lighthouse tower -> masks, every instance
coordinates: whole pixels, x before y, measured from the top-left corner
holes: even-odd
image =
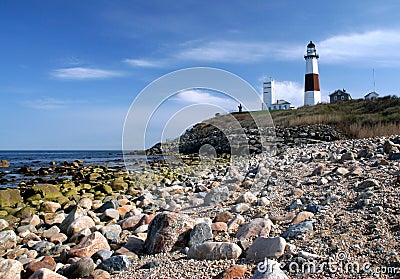
[[[304,105],[307,106],[313,105],[321,103],[321,97],[319,81],[318,66],[318,60],[319,56],[316,52],[315,44],[311,40],[307,47],[307,53],[304,57],[306,61],[305,87],[304,100]]]
[[[271,105],[275,102],[275,81],[271,79],[270,81],[264,81],[263,86],[263,99],[262,110],[269,110],[271,109]]]

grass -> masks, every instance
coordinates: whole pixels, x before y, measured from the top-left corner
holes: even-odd
[[[400,98],[393,96],[386,97],[370,100],[357,99],[330,104],[320,104],[313,106],[301,107],[295,110],[270,111],[274,125],[284,126],[292,126],[322,124],[330,125],[350,138],[362,138],[400,134]],[[235,120],[239,122],[241,127],[257,128],[256,121],[258,124],[261,118],[267,126],[271,126],[270,118],[265,116],[270,113],[267,111],[255,111],[250,113],[244,112],[218,116],[208,120],[198,125],[208,126],[212,125],[217,126],[230,126]]]
[[[364,100],[360,99],[341,102],[330,104],[321,104],[314,106],[306,107],[302,107],[296,110],[288,111],[277,111],[271,112],[275,125],[290,126],[320,124],[327,124],[339,130],[350,138],[361,138],[390,135],[395,134],[400,134],[400,98],[391,96],[381,98],[372,100]]]

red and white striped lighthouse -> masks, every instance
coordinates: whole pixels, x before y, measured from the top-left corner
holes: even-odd
[[[307,47],[307,53],[304,57],[306,61],[306,67],[304,95],[304,106],[310,105],[314,105],[320,103],[321,103],[321,97],[319,80],[318,65],[318,60],[319,56],[316,52],[315,44],[311,40]]]

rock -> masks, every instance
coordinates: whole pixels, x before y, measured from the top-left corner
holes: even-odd
[[[394,143],[390,140],[389,140],[385,141],[385,142],[383,146],[383,149],[386,154],[389,154],[393,152],[397,152],[399,151],[398,146],[398,145]]]
[[[43,218],[46,225],[50,225],[61,224],[65,219],[64,213],[45,213]]]
[[[122,178],[119,178],[115,179],[112,183],[111,181],[111,186],[114,191],[125,191],[127,190],[129,186],[128,183],[124,182]]]
[[[34,260],[27,265],[25,267],[25,271],[27,276],[29,276],[36,272],[38,270],[42,268],[45,268],[50,270],[55,271],[56,267],[56,263],[54,259],[50,256],[46,256],[41,258],[40,259]]]
[[[89,198],[84,198],[80,199],[78,204],[81,208],[90,210],[93,204],[92,200]]]
[[[57,202],[45,201],[41,206],[43,212],[48,213],[54,213],[61,208],[61,205],[58,203]]]
[[[366,179],[368,180],[364,180],[363,182],[358,185],[357,190],[358,191],[363,191],[367,189],[368,188],[380,187],[379,183],[374,179]]]
[[[210,240],[212,240],[213,236],[212,234],[212,230],[209,224],[207,223],[201,223],[195,225],[190,233],[190,237],[188,245],[190,247],[194,245],[200,244]]]
[[[49,240],[53,243],[57,243],[61,244],[66,241],[68,240],[68,238],[65,234],[61,233],[57,233],[53,235],[52,235]]]
[[[52,248],[53,249],[55,246],[55,244],[47,241],[40,241],[36,243],[32,246],[33,251],[34,250],[37,251],[39,255],[43,256],[44,255],[49,255]]]
[[[0,168],[9,168],[10,166],[10,162],[6,160],[0,160]]]
[[[36,272],[29,277],[29,279],[69,279],[55,272],[45,268],[43,268],[36,271]]]
[[[249,248],[246,253],[246,259],[255,262],[259,262],[263,260],[267,257],[279,258],[283,255],[285,250],[286,245],[286,241],[283,237],[266,238],[262,237],[258,237]]]
[[[215,222],[217,223],[212,223],[211,226],[212,231],[221,232],[226,232],[228,229],[227,224],[223,222]]]
[[[103,249],[110,250],[110,247],[108,243],[106,238],[99,232],[95,232],[85,237],[81,240],[79,244],[71,248],[69,252],[69,256],[72,257],[84,257],[88,256],[89,257],[96,253],[98,251]]]
[[[106,209],[103,214],[101,219],[106,221],[116,219],[114,220],[118,220],[120,216],[119,217],[119,213],[118,210],[110,208],[108,209]]]
[[[142,251],[144,247],[144,240],[134,236],[130,236],[124,246],[124,248],[128,249],[128,250],[133,252],[138,253]]]
[[[68,234],[67,233],[68,229],[71,224],[78,218],[86,215],[83,209],[79,206],[74,206],[74,207],[65,219],[64,219],[59,227],[61,232]]]
[[[20,279],[21,277],[21,273],[24,269],[22,263],[16,260],[9,259],[5,259],[0,261],[0,278],[9,279]]]
[[[47,239],[51,238],[54,235],[59,233],[60,231],[60,230],[57,226],[53,226],[48,229],[44,231],[43,230],[42,237],[43,237]]]
[[[289,210],[292,211],[297,210],[303,207],[303,204],[301,200],[299,199],[297,199],[293,201],[288,207]]]
[[[100,250],[96,252],[92,257],[93,260],[95,261],[100,260],[101,262],[109,258],[113,255],[113,252],[108,250]]]
[[[335,171],[336,174],[344,176],[345,175],[349,173],[349,170],[345,168],[342,167],[338,167]]]
[[[187,215],[171,212],[164,212],[159,214],[153,219],[149,225],[148,234],[144,246],[145,251],[149,254],[153,254],[162,252],[166,252],[170,251],[174,248],[179,248],[184,246],[187,244],[187,240],[189,236],[189,231],[194,227],[195,221]]]
[[[391,160],[400,160],[400,152],[392,152],[391,154],[390,152],[388,159]]]
[[[251,222],[245,224],[237,231],[236,236],[239,240],[248,239],[254,237],[264,236],[268,236],[271,230],[272,224],[271,220],[262,218],[257,218],[250,221]]]
[[[306,220],[310,219],[314,217],[314,214],[312,212],[306,211],[302,211],[297,214],[295,218],[292,222],[292,224],[297,224]]]
[[[231,212],[228,211],[224,211],[220,213],[214,218],[213,222],[222,222],[226,223],[235,217],[234,216]]]
[[[101,269],[111,273],[118,271],[122,271],[128,268],[131,264],[131,262],[127,256],[121,255],[117,255],[119,256],[114,256],[104,261],[96,267],[99,269]]]
[[[307,211],[311,212],[315,214],[319,212],[319,211],[323,211],[325,210],[325,206],[320,205],[312,203],[309,203],[306,208],[306,212]]]
[[[317,180],[317,185],[325,185],[329,183],[329,182],[326,178],[322,177]]]
[[[4,189],[0,190],[0,208],[10,207],[14,207],[15,206],[23,203],[23,200],[18,189],[14,189],[8,188],[9,189]]]
[[[93,261],[90,257],[84,257],[77,261],[77,262],[73,263],[69,266],[61,271],[60,273],[66,277],[70,279],[83,278],[88,276],[94,271],[95,267],[95,265]]]
[[[237,244],[226,242],[204,242],[206,243],[196,245],[189,248],[188,254],[188,258],[191,258],[199,260],[217,260],[232,259],[236,259],[242,254],[242,250]]]
[[[274,260],[267,259],[262,262],[260,262],[257,266],[257,268],[254,274],[250,279],[288,279],[288,276],[282,271],[280,267],[279,262],[274,261]]]
[[[68,227],[67,231],[67,235],[73,235],[78,232],[84,229],[90,228],[95,226],[95,224],[92,218],[88,216],[83,216],[76,218]]]
[[[9,227],[9,223],[5,220],[4,219],[0,219],[0,231],[4,230],[5,228]]]
[[[384,210],[382,206],[376,206],[372,208],[372,212],[376,213],[381,212],[385,211]]]
[[[239,214],[237,216],[228,222],[227,227],[228,225],[228,231],[231,232],[237,231],[239,229],[240,225],[242,225],[245,221],[244,217]]]
[[[137,215],[129,217],[119,222],[120,225],[123,230],[134,230],[143,217],[145,215],[141,214],[139,215]]]
[[[352,160],[356,159],[354,158],[354,154],[351,152],[347,152],[343,154],[342,153],[340,160],[342,162]]]
[[[326,169],[327,168],[323,165],[318,165],[313,171],[311,175],[312,176],[319,176],[323,175],[323,174]]]
[[[222,273],[220,277],[222,279],[232,279],[244,277],[244,276],[247,271],[247,267],[244,265],[234,265]]]
[[[14,231],[10,230],[0,231],[0,256],[4,255],[8,249],[10,249],[14,248],[17,243],[17,237]]]
[[[51,201],[56,201],[65,197],[63,195],[56,186],[51,184],[39,184],[41,185],[36,185],[32,187],[34,194],[35,195],[39,194],[42,200]]]
[[[244,203],[241,203],[237,204],[233,206],[232,205],[231,212],[236,213],[243,213],[248,211],[249,209],[250,211],[250,206]]]
[[[316,221],[315,219],[310,219],[294,225],[290,226],[282,235],[286,240],[298,238],[299,237],[308,231],[313,231],[313,223],[317,222]]]
[[[228,200],[229,196],[229,189],[225,186],[221,187],[218,187],[214,188],[208,193],[207,194],[204,199],[204,204],[208,206],[213,205],[215,205],[225,201]]]
[[[267,197],[260,197],[262,198],[258,199],[257,204],[259,206],[268,206],[272,203],[271,202]]]
[[[97,269],[93,271],[89,278],[92,279],[110,279],[111,277],[111,276],[107,271],[99,269]]]
[[[271,221],[280,222],[290,222],[295,218],[296,214],[294,212],[290,212],[286,214],[282,216],[283,215],[270,215],[269,218]]]
[[[253,193],[249,192],[245,192],[245,193],[237,198],[236,203],[242,203],[253,204],[256,200],[257,202],[257,198]]]

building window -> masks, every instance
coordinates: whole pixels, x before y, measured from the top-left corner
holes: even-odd
[[[341,100],[344,100],[344,96],[341,96]]]
[[[334,100],[337,100],[337,96],[334,96]]]

